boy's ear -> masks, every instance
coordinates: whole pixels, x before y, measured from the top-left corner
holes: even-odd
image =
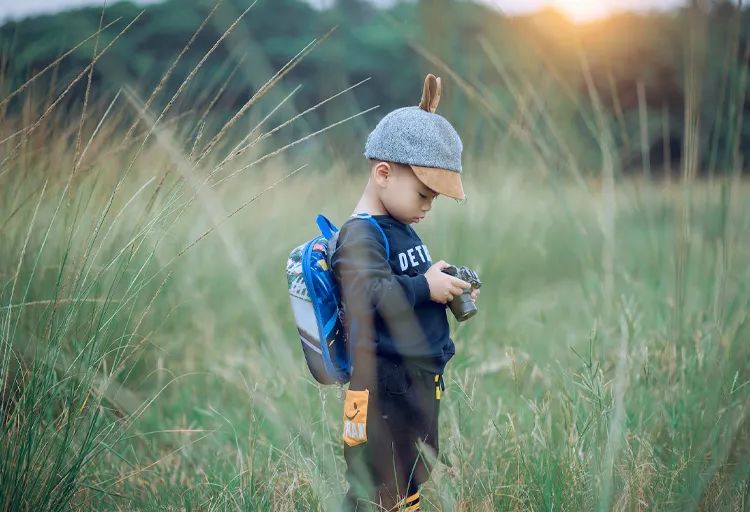
[[[382,161],[375,163],[372,169],[372,174],[374,179],[379,182],[388,178],[392,174],[393,170],[389,163]]]
[[[441,78],[436,77],[432,74],[428,74],[425,79],[424,83],[422,96],[419,107],[425,111],[434,113],[436,111],[441,95]]]

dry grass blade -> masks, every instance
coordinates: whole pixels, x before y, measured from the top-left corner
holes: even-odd
[[[84,95],[84,99],[81,113],[79,121],[78,131],[76,136],[73,160],[74,162],[73,169],[71,175],[74,176],[77,170],[80,161],[79,156],[81,149],[83,128],[89,101],[94,68],[94,62],[97,56],[99,41],[99,34],[102,29],[103,20],[106,7],[106,0],[105,1],[101,11],[99,22],[99,28],[95,39],[91,66],[89,68],[88,77]]]
[[[44,197],[47,187],[48,181],[45,180],[44,185],[40,194],[27,230],[23,244],[21,249],[10,289],[10,293],[8,297],[8,305],[12,304],[22,265],[24,261],[39,209]],[[0,322],[0,331],[2,331],[2,357],[0,360],[0,368],[7,368],[7,362],[10,356],[13,351],[11,345],[11,333],[15,331],[15,327],[11,330],[12,319],[11,308],[8,307],[8,313],[5,318],[5,327]],[[16,327],[20,319],[16,318]]]
[[[206,146],[202,151],[196,162],[196,166],[203,160],[225,135],[230,128],[237,122],[251,106],[255,104],[258,100],[290,71],[310,52],[316,47],[327,39],[334,32],[336,26],[327,32],[322,38],[311,42],[289,61],[254,94],[235,114],[222,128]]]
[[[501,125],[503,121],[502,116],[493,105],[486,101],[484,97],[471,85],[467,82],[455,71],[437,56],[428,50],[421,44],[417,43],[410,34],[403,29],[395,19],[388,15],[383,16],[397,29],[402,32],[410,47],[432,64],[444,70],[450,77],[465,93],[470,99],[476,102],[483,107],[481,112],[485,115],[489,114],[487,118],[492,123],[495,128],[501,129]]]
[[[650,180],[651,176],[650,153],[651,142],[649,134],[648,117],[648,105],[646,96],[645,85],[642,79],[637,82],[637,95],[639,119],[640,141],[641,150],[642,168],[647,180]]]
[[[323,128],[294,141],[274,151],[263,156],[251,163],[242,167],[225,177],[217,181],[210,186],[214,188],[227,180],[248,169],[294,146],[330,129],[346,122],[350,120],[370,112],[379,107],[378,105],[331,124]]]
[[[204,110],[201,116],[196,123],[196,127],[202,127],[207,117],[226,90],[229,84],[239,70],[248,55],[246,52],[239,60],[222,84],[218,91],[214,95]],[[200,138],[196,136],[195,146],[191,152],[191,157],[193,156]]]
[[[144,110],[148,110],[155,99],[164,87],[179,63],[185,54],[192,45],[197,37],[212,17],[223,0],[217,0],[215,5],[192,35],[190,39],[174,60],[171,65],[163,75],[160,81],[149,96],[144,105]],[[124,137],[124,141],[128,140],[140,122],[140,117],[137,117],[131,124]]]
[[[615,181],[615,148],[609,123],[593,79],[587,59],[579,47],[578,55],[587,89],[594,111],[598,127],[599,134],[597,138],[602,158],[602,188],[600,218],[602,233],[604,237],[601,253],[601,261],[603,276],[603,291],[606,316],[610,313],[610,309],[614,306],[614,294],[616,208]]]
[[[583,189],[588,188],[586,184],[576,157],[561,133],[562,129],[549,112],[544,102],[547,89],[540,92],[528,79],[520,86],[515,84],[507,69],[503,64],[499,56],[485,38],[480,38],[479,43],[489,61],[500,76],[515,102],[517,111],[514,115],[508,127],[500,139],[497,151],[500,155],[511,137],[515,136],[526,143],[533,152],[542,172],[551,167],[560,159],[551,153],[548,142],[545,138],[534,136],[534,132],[525,126],[533,121],[531,113],[527,104],[530,100],[536,108],[534,113],[542,118],[556,145],[562,152],[568,168],[575,179]],[[559,86],[557,79],[553,73],[549,73],[545,79],[545,86],[551,79],[555,81],[554,86]]]
[[[261,126],[287,102],[291,98],[301,89],[302,85],[301,83],[288,94],[267,114],[259,121],[237,145],[233,148],[216,168],[209,173],[206,179],[207,180],[226,165],[230,161],[239,156],[250,146],[245,144],[252,137],[257,134]]]
[[[208,59],[250,10],[256,4],[258,0],[256,0],[242,12],[217,40],[214,44],[204,55],[180,85],[175,93],[151,126],[148,133],[142,142],[140,149],[136,153],[134,158],[138,156],[153,132],[160,122],[169,111],[176,100],[180,96],[197,73],[202,67]]]
[[[325,99],[311,107],[297,114],[288,120],[272,129],[268,132],[263,134],[257,139],[253,141],[247,146],[241,149],[240,152],[244,151],[247,149],[268,138],[278,131],[282,129],[301,117],[317,109],[323,105],[344,94],[352,90],[370,80],[370,76],[353,85]]]
[[[410,41],[410,46],[414,49],[428,61],[438,67],[443,69],[451,78],[465,93],[468,97],[483,107],[481,112],[485,114],[491,114],[487,118],[493,125],[496,129],[501,129],[503,120],[501,115],[493,105],[488,102],[474,87],[464,80],[449,66],[439,58],[421,45]]]
[[[227,156],[207,177],[207,181],[218,172],[228,163],[262,141],[267,139],[275,133],[292,123],[299,118],[313,111],[332,100],[370,80],[369,77],[325,99],[313,106],[297,114],[291,118],[258,137],[251,142],[246,144],[247,141],[271,115],[301,87],[301,85],[296,88],[286,97],[262,120],[249,133]]]
[[[48,305],[52,304],[75,303],[81,302],[84,303],[98,303],[113,302],[113,300],[108,298],[93,298],[89,299],[85,298],[64,298],[66,299],[44,300],[39,300],[31,301],[15,304],[11,304],[3,306],[0,306],[0,310],[6,309],[19,308],[30,306]]]
[[[690,251],[692,187],[699,163],[701,114],[700,109],[701,92],[700,87],[704,69],[701,49],[705,41],[706,21],[701,11],[702,6],[695,3],[689,9],[688,43],[686,47],[686,69],[684,79],[685,98],[684,107],[684,125],[682,159],[682,202],[680,210],[680,225],[675,246],[675,295],[676,307],[672,326],[674,339],[681,340],[683,335],[684,305],[686,298],[686,275]]]
[[[108,106],[88,140],[76,162],[75,169],[78,169],[93,141],[103,127],[105,121],[108,117],[113,107],[117,101],[121,93],[121,90],[119,90]]]
[[[251,204],[263,195],[299,172],[308,165],[304,164],[290,173],[278,180],[231,212],[220,222],[222,223],[235,215],[243,209]],[[192,247],[194,246],[207,236],[218,227],[218,223],[207,230],[196,239],[180,251],[175,257],[175,259],[181,256]]]
[[[732,151],[732,163],[735,173],[741,174],[743,161],[741,147],[741,136],[743,125],[743,120],[745,119],[744,110],[744,106],[746,102],[748,78],[748,70],[750,67],[750,40],[748,40],[745,45],[744,55],[742,60],[744,64],[741,69],[738,81],[736,104],[734,135],[734,139]]]

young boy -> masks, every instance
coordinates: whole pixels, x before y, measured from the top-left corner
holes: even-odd
[[[345,510],[420,510],[419,485],[427,480],[431,470],[430,463],[438,454],[438,416],[441,393],[444,389],[442,373],[455,348],[449,334],[445,304],[471,287],[469,283],[441,272],[448,264],[444,261],[432,262],[429,251],[410,225],[419,223],[430,210],[434,199],[440,194],[461,200],[465,198],[460,177],[462,144],[459,136],[447,120],[434,112],[440,98],[440,79],[428,74],[419,107],[407,107],[395,110],[384,117],[368,137],[364,153],[371,163],[369,180],[351,218],[341,228],[331,262],[334,275],[340,286],[353,367],[344,407],[344,450],[349,488],[345,502]],[[480,290],[473,290],[472,299],[476,300]]]

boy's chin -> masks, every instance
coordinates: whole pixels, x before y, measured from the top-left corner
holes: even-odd
[[[425,215],[420,216],[416,216],[406,217],[390,214],[398,221],[403,224],[417,224],[424,221]]]

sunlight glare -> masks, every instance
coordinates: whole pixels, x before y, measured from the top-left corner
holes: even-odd
[[[584,22],[605,17],[611,12],[607,1],[600,0],[555,0],[549,3],[560,10],[575,22]]]

